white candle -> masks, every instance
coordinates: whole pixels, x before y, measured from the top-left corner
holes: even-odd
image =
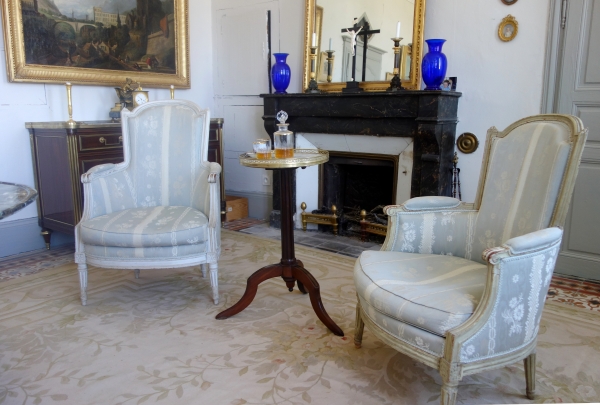
[[[330,37],[329,42],[329,50],[332,50],[332,40]]]
[[[316,33],[313,33],[312,36],[312,45],[313,47],[316,46]]]
[[[400,34],[401,24],[398,20],[397,24],[396,33],[396,38],[400,38]]]

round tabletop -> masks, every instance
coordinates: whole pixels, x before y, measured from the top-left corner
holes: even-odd
[[[268,159],[257,159],[255,153],[244,153],[239,156],[240,164],[247,167],[270,169],[281,169],[305,167],[326,163],[329,159],[329,155],[328,151],[317,149],[294,149],[294,157],[290,158],[279,159],[274,157],[274,152],[272,152],[272,158]]]

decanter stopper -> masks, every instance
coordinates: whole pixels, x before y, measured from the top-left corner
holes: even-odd
[[[283,110],[279,112],[278,112],[276,116],[277,120],[282,124],[284,124],[288,118],[288,114],[284,111]]]

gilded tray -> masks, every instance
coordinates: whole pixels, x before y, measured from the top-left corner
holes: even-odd
[[[317,149],[295,149],[293,158],[278,159],[274,157],[274,150],[272,153],[272,159],[257,159],[254,153],[244,153],[239,156],[239,160],[241,165],[249,167],[272,169],[294,168],[311,166],[326,163],[329,159],[329,155],[328,151]]]

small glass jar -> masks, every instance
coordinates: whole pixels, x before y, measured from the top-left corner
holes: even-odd
[[[256,155],[256,159],[271,159],[271,139],[258,139],[253,142],[253,149]]]
[[[277,117],[280,122],[277,124],[278,128],[278,131],[274,132],[274,137],[275,157],[279,159],[292,158],[294,155],[294,133],[288,130],[288,123],[285,123],[285,119],[287,119],[287,114],[280,112]]]

